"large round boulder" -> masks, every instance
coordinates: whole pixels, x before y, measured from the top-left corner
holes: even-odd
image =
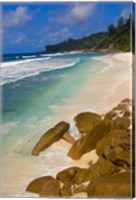
[[[60,195],[60,185],[59,181],[50,176],[44,176],[46,177],[41,177],[32,181],[28,186],[26,189],[28,191],[33,193],[37,193],[41,196],[48,197],[59,197]]]
[[[77,127],[80,133],[84,134],[85,133],[89,133],[92,129],[94,127],[101,121],[101,116],[95,113],[89,112],[84,112],[82,113],[81,113],[74,117],[74,120]]]

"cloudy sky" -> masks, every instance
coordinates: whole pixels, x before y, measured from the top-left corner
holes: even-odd
[[[116,25],[118,17],[121,16],[127,18],[131,10],[131,2],[118,2],[114,3],[98,2],[65,2],[57,3],[40,3],[39,4],[33,3],[2,3],[2,26],[1,30],[3,46],[2,44],[2,49],[4,53],[36,52],[34,51],[43,50],[45,45],[57,43],[61,41],[65,40],[69,38],[80,38],[91,34],[100,31],[106,31],[107,27],[110,23],[114,23]]]

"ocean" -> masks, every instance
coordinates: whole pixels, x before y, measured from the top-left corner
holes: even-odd
[[[108,54],[94,53],[70,52],[68,53],[44,54],[38,54],[33,53],[27,54],[20,54],[4,55],[1,64],[1,84],[2,106],[2,167],[2,196],[6,197],[29,196],[34,196],[31,194],[25,194],[25,189],[30,181],[36,177],[49,174],[55,175],[57,171],[66,167],[71,166],[71,159],[65,157],[66,151],[65,147],[52,147],[44,153],[42,153],[37,157],[31,155],[32,148],[37,142],[41,135],[57,123],[66,119],[71,120],[67,122],[71,123],[71,132],[73,136],[78,137],[77,131],[74,127],[72,117],[77,113],[73,113],[68,117],[68,112],[73,107],[70,103],[72,99],[76,98],[85,87],[92,88],[88,85],[88,80],[92,80],[92,87],[95,87],[95,79],[106,69],[107,65],[99,58]],[[84,111],[85,106],[83,101],[79,110]],[[55,159],[51,159],[54,157],[58,160],[57,165]],[[91,93],[90,88],[87,92]]]

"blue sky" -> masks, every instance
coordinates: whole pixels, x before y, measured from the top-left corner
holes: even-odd
[[[50,3],[2,3],[2,28],[1,32],[2,36],[2,43],[3,41],[2,49],[4,53],[9,53],[32,52],[38,51],[44,49],[45,45],[50,44],[54,44],[69,38],[80,38],[84,36],[87,36],[93,33],[101,31],[106,31],[107,27],[110,23],[114,23],[116,25],[118,17],[121,16],[127,18],[131,10],[131,2],[95,2],[63,2],[57,3]]]

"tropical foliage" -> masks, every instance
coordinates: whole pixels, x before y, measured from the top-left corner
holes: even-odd
[[[131,14],[128,19],[125,20],[122,16],[118,19],[117,26],[113,25],[115,24],[110,24],[107,29],[107,32],[99,32],[86,37],[86,36],[80,39],[74,39],[70,38],[66,41],[61,42],[57,44],[51,45],[47,45],[45,48],[47,53],[51,53],[60,52],[77,50],[92,51],[106,50],[109,51],[121,51],[125,52],[130,51],[130,30]]]

